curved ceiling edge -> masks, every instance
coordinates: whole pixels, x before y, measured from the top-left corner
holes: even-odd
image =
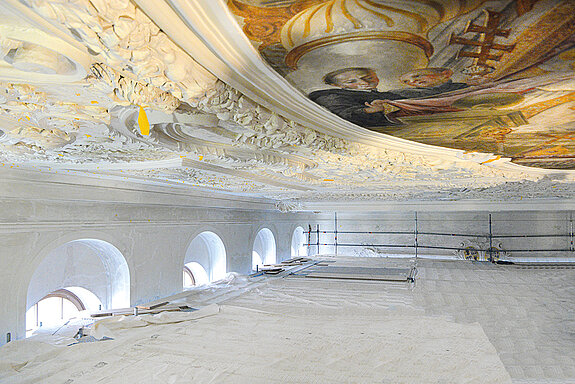
[[[181,0],[168,0],[164,2],[149,0],[135,0],[136,4],[179,46],[202,65],[219,78],[262,105],[278,112],[283,116],[324,133],[333,134],[358,143],[417,154],[449,157],[453,162],[468,161],[486,164],[497,157],[487,153],[468,153],[464,151],[414,142],[384,134],[378,134],[355,125],[327,111],[307,98],[264,62],[245,36],[222,0],[211,2],[204,1],[188,2]],[[499,168],[510,159],[502,158],[490,165]],[[531,167],[520,167],[522,173],[530,173]],[[317,120],[321,120],[324,124],[318,125]],[[512,167],[514,171],[518,171],[518,167]]]

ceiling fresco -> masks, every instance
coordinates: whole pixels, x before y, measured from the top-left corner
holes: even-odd
[[[572,169],[573,75],[572,29],[575,15],[572,2],[471,3],[428,0],[424,3],[387,3],[363,0],[344,2],[265,0],[204,1],[108,0],[9,0],[0,3],[0,171],[24,168],[37,172],[83,175],[277,199],[288,209],[295,202],[318,200],[430,201],[467,199],[518,200],[525,198],[564,199],[575,197],[575,174]],[[376,95],[374,99],[361,102],[360,113],[347,118],[359,119],[367,108],[386,110],[371,114],[379,125],[363,124],[376,133],[347,124],[300,93],[297,88],[328,108],[345,109],[339,99],[357,99],[356,95]],[[486,46],[501,57],[486,56],[484,65],[469,48]],[[485,43],[484,34],[461,32],[470,28],[499,30],[493,41]],[[322,78],[331,71],[355,68],[331,75],[330,83],[357,82],[344,87],[326,84]],[[191,6],[176,13],[171,5],[180,1]],[[242,27],[260,54],[241,33]],[[555,31],[543,35],[543,24]],[[285,87],[285,77],[298,87]],[[275,70],[263,64],[262,56]]]
[[[301,1],[263,0],[228,0],[228,7],[239,21],[245,33],[269,65],[312,100],[339,116],[367,129],[422,143],[474,152],[485,152],[509,158],[518,165],[551,169],[575,169],[575,2],[554,0],[483,1],[473,0],[305,0]]]

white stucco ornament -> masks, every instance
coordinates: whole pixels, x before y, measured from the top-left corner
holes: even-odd
[[[27,82],[3,79],[0,89],[0,157],[4,162],[46,164],[62,168],[89,170],[93,172],[121,172],[124,176],[161,182],[166,181],[238,192],[246,192],[289,199],[307,196],[353,197],[359,199],[382,196],[396,198],[427,195],[434,191],[469,190],[528,179],[534,181],[543,177],[545,172],[526,174],[521,167],[504,169],[478,164],[476,155],[444,156],[420,145],[421,153],[412,149],[414,145],[395,139],[382,142],[358,142],[361,137],[323,129],[323,121],[331,118],[320,113],[314,124],[303,124],[270,105],[266,106],[213,76],[177,45],[130,1],[72,0],[56,2],[26,0],[24,8],[31,19],[40,15],[45,22],[37,25],[53,32],[41,32],[35,36],[52,35],[50,46],[29,34],[26,41],[0,35],[1,54],[16,60],[17,66],[39,76],[68,73],[70,63],[80,63],[86,75],[80,79],[59,84],[31,79]],[[136,122],[140,106],[147,114],[151,127],[149,135],[142,135]],[[68,61],[69,52],[76,52],[75,61]],[[29,25],[19,30],[37,28]]]
[[[190,102],[204,93],[206,88],[211,87],[217,79],[176,46],[146,15],[131,2],[127,0],[103,1],[73,0],[56,2],[44,0],[26,0],[25,3],[32,9],[47,19],[54,21],[71,31],[88,49],[94,56],[98,56],[114,69],[124,71],[138,80],[143,79],[162,90],[170,93],[178,99]]]

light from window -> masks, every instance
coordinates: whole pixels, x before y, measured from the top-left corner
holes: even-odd
[[[73,293],[65,289],[60,289],[49,294],[32,306],[26,313],[26,335],[29,336],[36,330],[41,327],[52,327],[61,324],[66,321],[77,316],[79,312],[85,309],[85,307],[81,300]]]
[[[194,276],[193,275],[189,268],[185,267],[184,266],[183,275],[183,286],[186,287],[191,287],[196,285]]]
[[[184,288],[188,288],[193,286],[197,286],[207,284],[210,282],[209,277],[204,267],[200,264],[196,262],[189,262],[184,265],[184,277],[183,282]]]
[[[252,270],[255,271],[259,269],[264,264],[261,257],[258,252],[254,251],[252,251]]]

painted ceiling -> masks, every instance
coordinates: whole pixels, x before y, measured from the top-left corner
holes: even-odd
[[[575,193],[573,163],[574,101],[572,44],[575,12],[570,1],[473,2],[469,1],[296,1],[81,0],[4,0],[0,5],[0,167],[31,167],[49,172],[64,171],[281,199],[283,209],[297,207],[298,202],[316,200],[426,200],[552,198],[572,198]],[[314,93],[334,99],[333,90],[377,95],[364,108],[384,108],[376,113],[387,124],[367,125],[331,111],[329,103],[307,96]],[[377,89],[360,90],[325,84],[322,79],[327,73],[346,68],[362,68],[359,74],[377,83]],[[430,72],[439,83],[428,86],[410,86],[405,79]],[[447,93],[438,93],[436,87],[448,88]],[[492,54],[481,54],[488,45]]]
[[[465,150],[491,153],[512,159],[514,163],[532,167],[563,169],[575,169],[575,2],[569,1],[521,0],[517,1],[453,0],[418,1],[365,0],[248,1],[228,0],[229,8],[243,25],[243,30],[265,60],[279,73],[313,100],[342,118],[371,130],[422,143]]]

